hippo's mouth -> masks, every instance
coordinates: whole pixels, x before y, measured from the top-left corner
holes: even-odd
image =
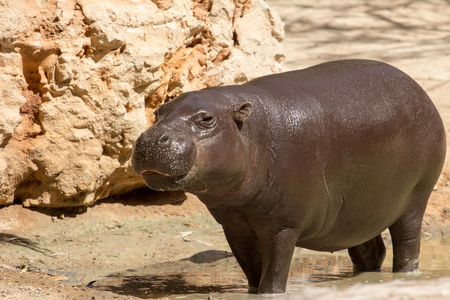
[[[153,170],[146,170],[140,173],[142,174],[140,175],[145,176],[160,177],[165,178],[180,179],[186,176],[186,174],[174,175],[172,175],[168,174]]]
[[[175,176],[171,175],[160,172],[153,170],[144,170],[146,171],[142,171],[141,174],[142,176],[142,174],[151,175],[153,174],[167,177],[173,177]]]
[[[183,179],[187,176],[187,174],[175,175],[167,174],[154,170],[145,170],[140,173],[145,183],[151,188],[156,190],[163,191],[173,191],[183,189],[184,185],[182,183]]]

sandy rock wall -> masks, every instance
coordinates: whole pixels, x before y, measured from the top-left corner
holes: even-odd
[[[217,85],[241,83],[258,76],[280,71],[280,62],[283,57],[280,43],[283,38],[283,25],[276,13],[261,0],[133,0],[30,0],[0,1],[0,204],[10,204],[16,199],[22,201],[25,206],[68,206],[87,205],[110,195],[125,193],[143,185],[141,179],[132,172],[130,164],[131,149],[138,135],[151,125],[154,108],[183,92]]]

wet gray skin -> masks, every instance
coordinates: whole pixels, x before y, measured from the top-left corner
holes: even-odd
[[[348,249],[355,272],[379,270],[385,256],[385,248],[380,233],[389,227],[393,243],[393,272],[409,272],[418,268],[421,223],[428,199],[441,171],[446,151],[445,132],[440,116],[430,99],[417,83],[398,69],[380,62],[361,60],[349,60],[326,63],[302,70],[261,77],[240,86],[217,87],[184,94],[159,108],[155,124],[140,136],[134,150],[132,161],[135,172],[141,175],[148,186],[157,190],[184,190],[197,195],[221,225],[234,255],[245,273],[251,293],[281,293],[285,292],[291,259],[296,246],[319,251],[333,251]]]

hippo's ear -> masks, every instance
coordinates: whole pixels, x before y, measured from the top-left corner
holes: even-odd
[[[249,102],[245,102],[245,103],[234,105],[233,106],[233,116],[235,121],[243,122],[247,120],[252,113],[253,107],[253,105]]]

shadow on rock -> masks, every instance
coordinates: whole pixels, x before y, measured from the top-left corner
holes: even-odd
[[[146,187],[137,189],[127,194],[118,196],[109,197],[103,200],[101,200],[96,204],[107,203],[116,203],[120,202],[128,206],[142,205],[147,206],[178,205],[181,205],[187,198],[186,194],[182,191],[166,192],[160,192],[152,190]]]
[[[94,206],[103,204],[104,203],[110,204],[115,203],[121,203],[127,206],[152,206],[175,205],[181,205],[187,198],[184,192],[180,191],[170,192],[160,192],[152,190],[148,188],[141,188],[127,194],[108,197],[95,203]],[[72,207],[30,207],[29,209],[55,218],[62,219],[66,217],[71,218],[75,218],[79,215],[87,212],[88,208],[87,206],[76,206]]]

